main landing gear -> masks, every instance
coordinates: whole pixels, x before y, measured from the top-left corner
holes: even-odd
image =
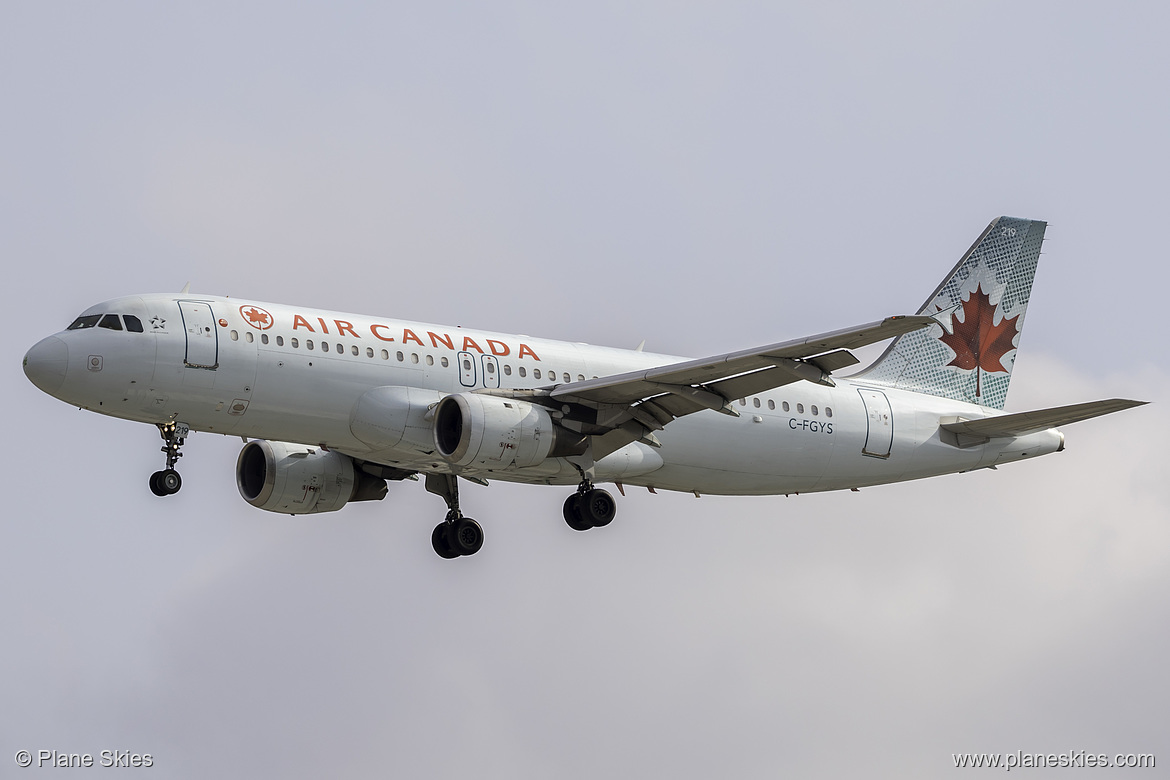
[[[442,497],[447,504],[448,511],[445,519],[433,529],[431,541],[435,552],[444,559],[451,559],[474,554],[481,549],[484,539],[483,529],[475,520],[463,516],[459,507],[458,484],[456,475],[428,474],[425,478],[425,487],[427,491]],[[563,511],[565,521],[573,530],[582,531],[611,524],[616,514],[616,503],[610,492],[594,487],[591,481],[583,479],[576,492],[565,501]]]
[[[149,481],[150,489],[155,495],[160,497],[177,493],[182,485],[182,479],[174,467],[181,456],[180,448],[189,432],[188,426],[173,421],[157,425],[165,444],[161,449],[166,455],[166,469],[152,473]]]
[[[563,514],[566,522],[572,530],[585,531],[595,527],[603,527],[611,523],[616,514],[616,502],[608,491],[594,487],[590,481],[584,479],[576,492],[568,497],[563,506]]]
[[[432,532],[432,545],[436,553],[442,558],[449,559],[475,554],[483,546],[484,536],[482,528],[475,520],[463,516],[459,508],[457,476],[453,475],[437,474],[428,474],[425,479],[425,487],[427,491],[442,496],[447,503],[448,511],[445,520],[437,525]]]

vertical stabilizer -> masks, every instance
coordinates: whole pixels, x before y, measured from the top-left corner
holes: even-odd
[[[856,376],[867,381],[1001,409],[1005,401],[1046,226],[1045,222],[1003,217],[993,221],[917,313],[935,318],[939,324],[898,337],[875,363]]]

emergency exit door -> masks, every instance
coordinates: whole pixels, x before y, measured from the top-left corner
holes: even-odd
[[[457,358],[459,365],[459,371],[460,383],[465,387],[475,387],[477,378],[476,363],[475,357],[469,352],[458,352]]]

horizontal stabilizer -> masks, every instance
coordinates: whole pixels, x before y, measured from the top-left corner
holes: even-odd
[[[956,434],[992,438],[1017,437],[1143,405],[1148,402],[1123,399],[1109,399],[1046,409],[1003,415],[974,420],[963,420],[944,423],[939,427]]]

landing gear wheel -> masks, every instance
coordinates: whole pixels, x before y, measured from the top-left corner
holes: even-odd
[[[174,467],[182,454],[180,449],[189,433],[189,427],[185,424],[172,421],[158,426],[160,434],[165,443],[161,450],[166,456],[166,466],[164,470],[153,473],[150,478],[149,483],[151,491],[157,496],[161,497],[177,493],[182,485],[182,479]]]
[[[445,521],[438,524],[434,529],[432,533],[432,545],[436,553],[441,557],[445,559],[453,559],[461,556],[460,554],[451,548],[448,531],[451,526]]]
[[[484,539],[483,529],[476,521],[463,516],[459,509],[458,486],[457,476],[449,474],[427,474],[425,481],[425,487],[428,492],[441,496],[446,502],[448,509],[447,518],[432,531],[432,545],[436,553],[442,557],[448,559],[474,554],[481,549]]]
[[[149,480],[150,491],[156,496],[163,497],[167,495],[166,491],[159,483],[162,472],[160,471],[156,471],[151,476]]]
[[[484,539],[484,534],[480,525],[470,518],[460,517],[453,522],[448,533],[448,542],[451,548],[460,555],[473,555],[481,549]]]
[[[616,514],[616,503],[611,494],[603,489],[593,488],[584,493],[577,502],[577,511],[582,520],[594,527],[603,527],[611,523]]]
[[[168,469],[159,472],[156,482],[166,495],[177,493],[181,489],[182,483],[182,479],[178,472],[173,469]]]
[[[574,530],[579,531],[585,531],[594,527],[582,517],[580,512],[581,494],[575,493],[567,497],[563,506],[563,516],[568,526]]]

